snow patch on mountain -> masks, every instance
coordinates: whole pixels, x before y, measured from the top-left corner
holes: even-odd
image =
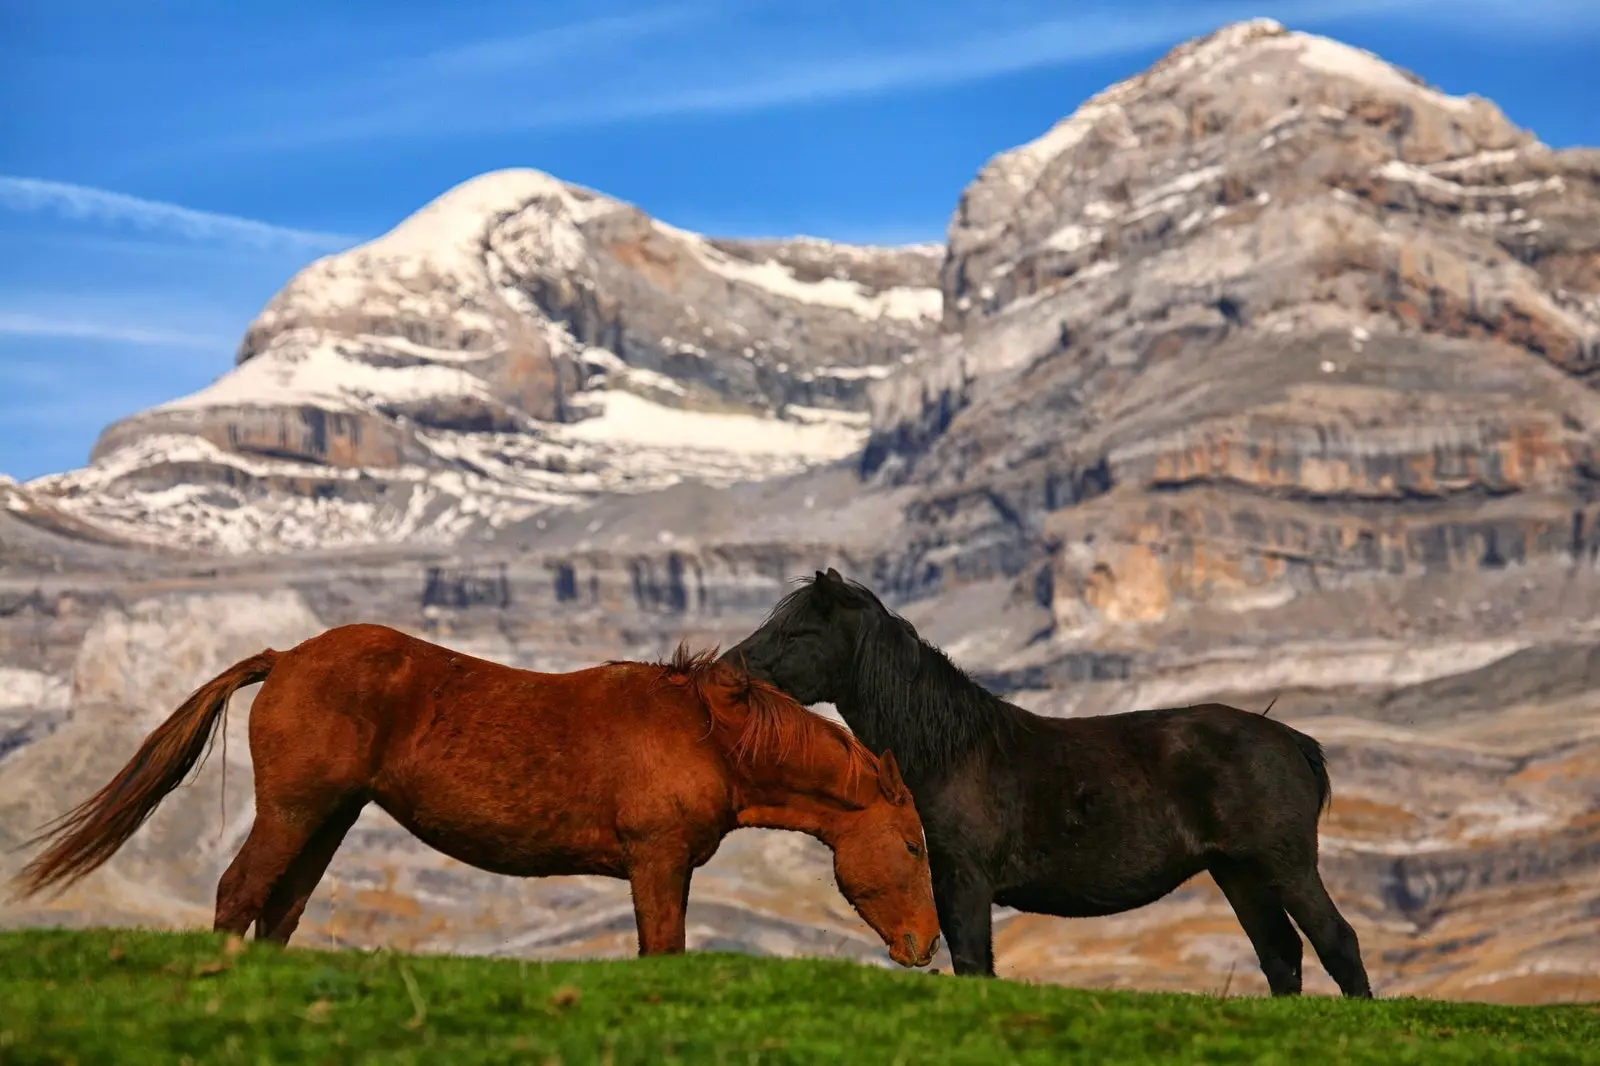
[[[178,434],[142,436],[80,470],[38,479],[25,486],[66,514],[123,537],[228,554],[262,554],[386,543],[450,544],[477,527],[496,528],[552,508],[578,507],[609,494],[649,491],[687,480],[719,485],[792,474],[809,466],[840,460],[858,451],[867,435],[865,414],[793,407],[784,418],[672,408],[626,391],[604,391],[581,396],[588,418],[572,423],[538,423],[519,433],[417,432],[418,439],[443,468],[418,465],[352,468],[247,455],[217,447],[200,437]],[[144,472],[179,467],[194,471],[178,484],[149,484]],[[295,482],[342,486],[341,491],[301,494],[278,492],[274,486]]]
[[[771,259],[751,262],[728,255],[701,236],[655,220],[656,229],[682,240],[706,269],[728,280],[752,286],[789,300],[848,311],[870,320],[887,318],[913,322],[938,318],[942,311],[942,292],[936,287],[896,286],[874,293],[857,281],[836,277],[802,281],[790,267]],[[828,242],[810,240],[814,246],[830,247]]]
[[[157,406],[156,410],[233,406],[260,407],[310,403],[327,410],[349,411],[369,408],[375,402],[408,402],[443,397],[469,397],[495,402],[486,381],[460,367],[423,364],[396,366],[375,365],[354,356],[358,349],[308,328],[287,330],[269,352],[245,362],[202,390]]]
[[[738,414],[712,413],[666,407],[626,392],[611,391],[594,396],[598,415],[559,428],[559,435],[567,440],[598,445],[633,446],[724,454],[788,457],[797,460],[828,461],[846,456],[861,443],[861,432],[842,420],[804,423]]]
[[[1429,87],[1423,82],[1368,51],[1324,37],[1301,33],[1294,33],[1269,41],[1266,47],[1291,47],[1297,49],[1296,55],[1300,63],[1329,74],[1357,81],[1375,88],[1381,88],[1397,95],[1411,95],[1423,98],[1428,104],[1456,111],[1466,111],[1472,107],[1472,98],[1453,96]]]

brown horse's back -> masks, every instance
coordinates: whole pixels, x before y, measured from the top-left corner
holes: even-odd
[[[308,815],[362,798],[372,800],[422,840],[460,860],[499,873],[526,876],[590,873],[623,876],[629,841],[661,834],[698,833],[689,844],[697,863],[707,860],[735,818],[722,755],[703,742],[709,723],[695,688],[668,680],[659,667],[625,663],[555,675],[514,669],[434,645],[383,626],[360,624],[332,629],[288,651],[263,686],[251,712],[250,733],[258,796],[305,803]]]

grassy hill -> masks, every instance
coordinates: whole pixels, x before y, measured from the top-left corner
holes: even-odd
[[[1100,992],[878,970],[841,962],[698,954],[662,959],[550,964],[471,958],[275,949],[206,934],[53,930],[0,933],[0,1063],[442,1063],[827,1062],[831,1063],[1154,1062],[1600,1063],[1600,1008],[1593,1006],[1519,1008],[1414,1000],[1355,1003],[1317,997],[1290,1001]]]

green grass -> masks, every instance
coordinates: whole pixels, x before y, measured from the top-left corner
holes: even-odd
[[[334,953],[244,945],[208,934],[50,930],[0,933],[0,1063],[155,1063],[826,1062],[831,1063],[1130,1062],[1600,1063],[1600,1010],[1590,1006],[1515,1008],[1419,1000],[1352,1002],[1320,997],[1278,1000],[1099,992],[870,969],[840,962],[700,954],[643,960],[559,964],[353,952]]]

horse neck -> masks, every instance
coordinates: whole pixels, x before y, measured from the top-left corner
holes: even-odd
[[[876,776],[868,766],[853,767],[842,744],[839,748],[840,757],[834,758],[831,744],[824,741],[816,746],[831,749],[788,759],[766,757],[746,762],[737,768],[737,824],[741,827],[784,829],[802,832],[832,845],[843,819],[865,807],[877,790]]]
[[[924,647],[918,675],[910,681],[858,670],[834,702],[842,718],[873,752],[891,751],[911,789],[941,781],[977,750],[999,745],[1012,722],[1004,703],[971,680],[937,650]]]

